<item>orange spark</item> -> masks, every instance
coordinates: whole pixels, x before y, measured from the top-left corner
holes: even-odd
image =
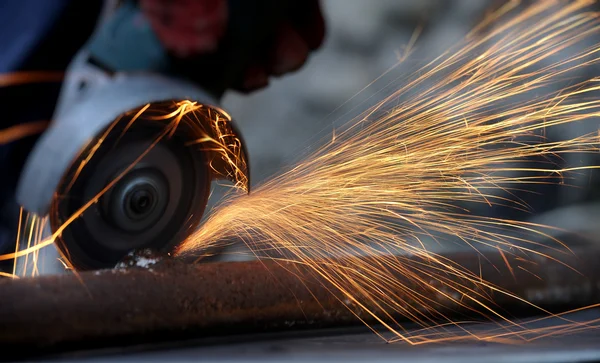
[[[48,121],[38,121],[34,122],[30,122],[17,125],[4,129],[0,130],[0,145],[9,143],[25,137],[41,133],[46,129],[48,125]]]
[[[0,74],[0,87],[12,86],[16,85],[25,84],[35,83],[50,82],[59,82],[63,80],[64,74],[63,72],[43,71],[28,71],[26,72],[16,72],[12,73]]]

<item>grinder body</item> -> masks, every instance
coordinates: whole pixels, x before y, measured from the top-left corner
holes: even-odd
[[[247,153],[230,117],[218,105],[219,98],[236,81],[273,30],[275,13],[282,10],[283,1],[230,0],[230,24],[222,44],[215,54],[185,61],[172,59],[162,46],[134,2],[126,2],[115,9],[109,8],[94,34],[73,60],[68,69],[52,123],[33,149],[20,177],[16,198],[26,211],[49,216],[57,246],[65,259],[76,269],[111,268],[133,249],[150,248],[168,253],[195,229],[201,220],[213,179],[228,179],[249,191]],[[159,117],[183,102],[200,107],[192,118],[160,139],[166,126],[178,120]],[[220,151],[196,141],[203,137],[222,141]]]

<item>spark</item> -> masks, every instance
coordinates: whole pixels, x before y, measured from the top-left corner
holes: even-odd
[[[13,86],[24,84],[38,83],[47,82],[59,82],[63,80],[64,74],[63,72],[49,71],[29,71],[25,72],[17,72],[2,74],[0,74],[0,87]]]
[[[209,247],[242,240],[257,257],[296,262],[310,267],[312,271],[402,341],[413,344],[454,339],[447,336],[410,335],[395,316],[405,317],[429,329],[446,325],[459,326],[466,334],[461,339],[529,340],[528,334],[550,334],[505,317],[490,295],[500,295],[536,306],[435,252],[431,246],[462,243],[475,251],[494,249],[499,250],[511,274],[515,273],[506,256],[530,261],[532,255],[549,257],[547,250],[567,254],[572,253],[565,244],[549,235],[552,227],[514,220],[477,215],[477,211],[496,205],[527,211],[532,209],[516,195],[528,186],[561,183],[599,166],[560,166],[561,156],[597,153],[600,143],[597,132],[552,142],[543,137],[550,130],[600,119],[600,107],[598,77],[573,83],[573,74],[600,63],[600,45],[586,45],[600,34],[599,14],[589,9],[590,1],[540,1],[514,14],[517,2],[511,2],[490,15],[460,46],[448,51],[408,77],[398,89],[341,130],[307,158],[255,188],[250,195],[229,195],[200,228],[180,246],[177,255],[193,255]],[[488,319],[498,320],[501,333],[487,334],[472,332],[444,314],[444,307],[460,306]],[[497,25],[484,34],[474,34],[493,24]],[[434,301],[429,296],[441,296],[444,302]],[[560,91],[548,91],[549,86],[560,86]],[[404,276],[403,283],[393,276]],[[357,259],[366,255],[376,259]],[[525,161],[537,161],[535,167]]]
[[[46,129],[48,125],[48,121],[37,121],[17,125],[4,129],[0,130],[0,145],[9,143],[25,137],[41,133]]]
[[[42,248],[47,246],[46,241],[45,234],[48,224],[48,217],[39,217],[25,211],[21,208],[19,214],[19,220],[15,248],[15,252],[11,254],[7,254],[5,259],[10,259],[14,260],[12,273],[8,273],[2,274],[2,276],[15,278],[22,277],[32,277],[39,276],[43,268],[39,265],[43,260],[40,255]]]

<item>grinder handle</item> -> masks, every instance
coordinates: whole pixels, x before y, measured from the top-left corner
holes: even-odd
[[[169,55],[156,36],[135,1],[126,1],[95,31],[88,44],[90,61],[110,72],[155,72],[188,79],[196,83],[217,99],[221,98],[226,90],[236,86],[241,80],[247,67],[263,53],[271,40],[282,14],[288,11],[291,2],[300,0],[229,0],[229,13],[227,29],[223,39],[215,52],[186,59],[179,59]]]

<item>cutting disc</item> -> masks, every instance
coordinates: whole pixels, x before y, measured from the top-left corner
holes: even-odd
[[[156,251],[169,252],[196,229],[203,215],[210,192],[211,181],[232,173],[226,170],[215,170],[213,165],[219,165],[219,156],[212,151],[213,147],[193,143],[199,131],[211,130],[209,120],[191,127],[183,123],[172,133],[165,134],[165,128],[170,121],[145,118],[145,114],[131,122],[134,112],[130,112],[89,144],[74,161],[57,189],[49,211],[52,231],[60,230],[70,217],[76,216],[57,238],[56,243],[63,254],[76,269],[94,269],[112,267],[133,250],[149,248]],[[97,200],[78,217],[77,213],[91,200]],[[162,107],[155,103],[154,109]]]

